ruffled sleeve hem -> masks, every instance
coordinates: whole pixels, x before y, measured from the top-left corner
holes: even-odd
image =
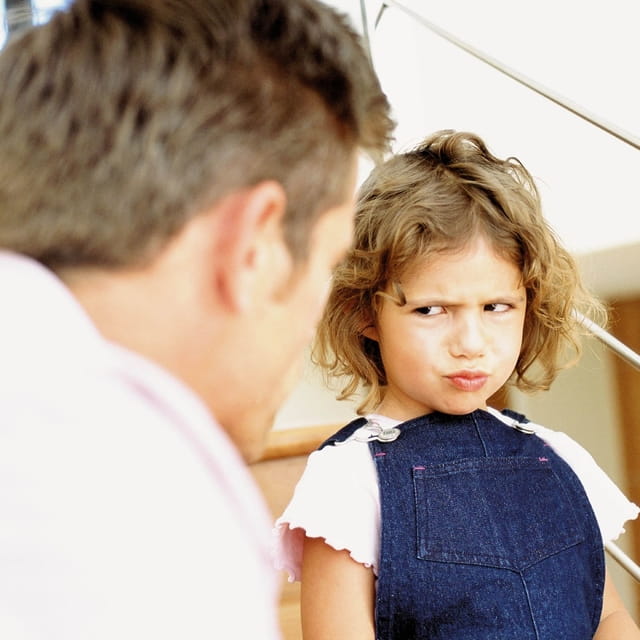
[[[608,535],[604,536],[606,541],[615,541],[626,532],[624,525],[628,522],[636,519],[640,513],[640,508],[634,503],[628,502],[621,506],[618,515],[619,521],[617,525],[617,531],[614,526],[609,527]]]
[[[378,555],[379,521],[379,503],[376,471],[366,443],[353,442],[341,447],[329,447],[311,454],[307,462],[307,466],[295,489],[292,500],[275,523],[272,548],[273,558],[276,568],[288,572],[290,582],[300,580],[304,542],[305,537],[323,539],[329,546],[338,551],[347,550],[354,561],[374,570]]]
[[[304,538],[322,538],[327,545],[338,551],[348,551],[351,558],[356,562],[366,567],[375,569],[371,563],[339,541],[311,527],[306,527],[282,520],[278,520],[273,530],[273,561],[276,569],[287,573],[289,582],[301,581],[301,575]]]

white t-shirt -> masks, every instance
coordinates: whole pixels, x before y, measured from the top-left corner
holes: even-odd
[[[380,534],[380,500],[376,469],[367,443],[353,439],[343,444],[326,447],[310,455],[305,470],[285,511],[277,521],[274,531],[274,555],[277,568],[288,572],[291,581],[300,579],[304,537],[322,537],[335,550],[348,550],[352,558],[377,572]],[[532,423],[525,425],[546,442],[570,465],[581,481],[593,508],[605,542],[617,538],[624,530],[623,523],[638,516],[639,508],[629,501],[596,463],[589,453],[567,435]],[[365,416],[384,427],[395,427],[400,422],[377,414]],[[515,421],[495,410],[489,409],[490,413],[511,426]]]
[[[277,618],[279,579],[270,557],[271,520],[255,482],[230,440],[192,390],[153,363],[104,340],[72,295],[52,273],[30,260],[0,250],[0,594],[0,638],[11,640],[143,640],[280,639]]]

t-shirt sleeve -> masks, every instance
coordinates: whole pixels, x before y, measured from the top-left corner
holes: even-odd
[[[628,500],[624,494],[611,479],[598,465],[594,459],[585,449],[566,434],[548,429],[539,425],[532,425],[538,436],[547,442],[571,467],[581,481],[591,504],[600,528],[602,537],[605,544],[618,538],[625,530],[624,526],[627,521],[635,519],[640,511],[637,505]]]
[[[290,581],[300,580],[304,537],[323,538],[327,544],[337,550],[347,550],[355,561],[376,569],[378,557],[380,510],[376,471],[366,443],[351,442],[337,446],[328,446],[310,455],[304,472],[296,487],[291,501],[275,524],[274,533],[274,561],[277,568],[288,572]]]

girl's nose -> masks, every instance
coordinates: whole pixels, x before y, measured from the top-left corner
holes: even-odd
[[[451,352],[454,357],[463,357],[471,359],[476,358],[484,354],[486,342],[486,338],[481,319],[474,314],[463,314],[456,319],[452,330],[451,347]]]

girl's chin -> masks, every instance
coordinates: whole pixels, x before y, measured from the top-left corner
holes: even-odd
[[[481,401],[477,402],[461,402],[448,404],[434,410],[451,415],[466,415],[478,410],[487,410],[487,405],[486,401]]]

